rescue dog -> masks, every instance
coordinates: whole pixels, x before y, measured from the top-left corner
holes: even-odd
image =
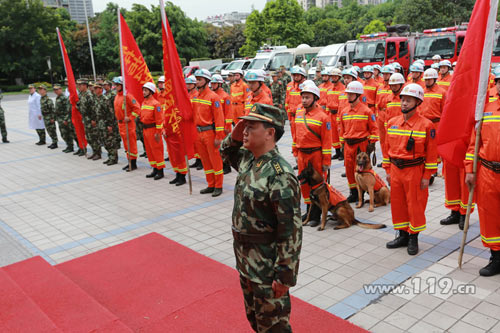
[[[363,197],[365,192],[369,192],[369,212],[373,212],[375,207],[384,206],[390,203],[390,191],[387,186],[383,181],[373,170],[369,155],[365,152],[360,151],[357,155],[356,162],[356,168],[355,177],[359,201],[356,208],[360,208],[364,205],[364,201]]]
[[[361,227],[369,229],[378,229],[387,227],[383,224],[372,224],[360,222],[355,218],[353,209],[344,196],[329,184],[325,182],[322,175],[313,168],[310,162],[307,167],[299,174],[298,178],[302,185],[303,184],[308,183],[311,187],[310,198],[311,196],[311,203],[320,207],[322,212],[321,217],[321,223],[317,230],[324,230],[325,228],[328,212],[331,212],[336,217],[339,222],[333,229],[342,229],[350,227],[352,225],[358,225]],[[309,221],[311,210],[310,208],[307,218],[302,225],[306,225]]]

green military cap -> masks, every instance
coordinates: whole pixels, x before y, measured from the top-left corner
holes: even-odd
[[[103,84],[104,85],[110,85],[111,86],[112,85],[111,81],[107,80],[105,80]]]
[[[47,88],[44,84],[40,84],[37,88],[39,89],[43,89],[46,90]]]
[[[271,72],[271,76],[278,76],[279,75],[276,71],[272,71],[274,72]]]
[[[98,83],[93,83],[94,88],[102,88],[102,85]]]
[[[79,79],[77,80],[77,84],[87,84],[88,86],[88,80],[84,78]]]
[[[238,118],[241,119],[255,121],[267,122],[280,127],[284,127],[285,122],[285,118],[284,114],[282,110],[276,107],[267,104],[255,103],[252,107],[248,115],[240,117]]]
[[[35,88],[35,85],[34,84],[30,84],[29,83],[28,88]]]
[[[103,81],[103,78],[99,77],[95,80],[99,81]]]
[[[88,84],[90,86],[95,86],[95,82],[93,81],[89,81]]]
[[[61,89],[61,85],[57,84],[54,84],[53,87],[54,90]]]

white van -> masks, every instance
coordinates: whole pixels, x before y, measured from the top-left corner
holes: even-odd
[[[229,73],[230,72],[234,70],[240,69],[241,70],[245,73],[252,59],[238,59],[240,60],[235,60],[230,63],[227,66],[224,70],[221,70],[221,76],[225,79]]]
[[[272,46],[274,47],[265,48],[257,51],[257,54],[248,67],[247,70],[255,70],[260,69],[265,70],[268,66],[273,57],[276,53],[278,51],[285,50],[288,48],[285,46]]]
[[[308,74],[309,78],[314,78],[317,66],[320,64],[322,69],[329,69],[345,65],[346,59],[344,48],[345,44],[333,44],[325,47],[318,53],[312,64],[312,67],[309,69]]]
[[[289,49],[276,52],[267,69],[268,70],[275,71],[280,69],[280,66],[284,66],[288,70],[294,66],[300,66],[304,58],[310,64],[312,60],[316,57],[318,53],[323,47],[310,47],[307,45],[299,45],[299,47],[293,49]]]

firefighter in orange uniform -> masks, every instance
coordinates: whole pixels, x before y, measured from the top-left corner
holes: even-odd
[[[156,92],[156,86],[151,82],[146,82],[143,86],[143,92],[144,100],[141,107],[140,115],[140,119],[143,124],[144,141],[149,162],[153,169],[151,173],[145,176],[148,178],[154,178],[154,180],[158,180],[164,177],[164,169],[165,167],[163,142],[161,136],[163,131],[164,115],[164,110],[161,105],[153,96]]]
[[[383,85],[384,80],[383,77],[382,75],[381,77],[381,69],[382,69],[381,65],[377,64],[376,64],[374,65],[373,66],[373,71],[374,69],[373,76],[374,80],[379,84],[379,86]]]
[[[124,101],[122,77],[117,77],[113,79],[117,93],[114,100],[114,106],[115,116],[118,122],[119,132],[122,139],[127,157],[130,161],[130,170],[127,164],[122,170],[129,171],[137,169],[137,142],[135,118],[137,118],[140,112],[140,108],[139,104],[131,94],[127,92],[126,99],[126,104]],[[127,143],[127,126],[128,128],[128,140],[130,144],[130,150]],[[125,107],[126,109],[126,115],[125,112]]]
[[[431,121],[421,115],[418,109],[424,99],[424,92],[421,86],[411,83],[404,87],[401,93],[401,110],[403,114],[393,118],[388,121],[386,141],[386,147],[390,161],[390,165],[384,165],[387,175],[387,181],[391,187],[391,209],[394,229],[398,231],[398,236],[386,244],[387,248],[407,247],[408,254],[413,255],[418,254],[418,234],[426,228],[425,210],[428,198],[428,188],[431,175],[437,171],[437,149],[435,141],[436,131]]]
[[[343,160],[343,154],[341,149],[341,145],[338,130],[338,120],[337,120],[339,108],[339,98],[341,94],[345,91],[345,87],[340,79],[342,75],[340,69],[336,68],[330,70],[331,84],[327,91],[327,111],[330,115],[331,119],[332,133],[332,148],[335,149],[335,154],[331,159],[336,159]]]
[[[198,136],[196,142],[196,150],[200,155],[207,181],[208,187],[200,191],[201,195],[211,193],[213,198],[222,194],[223,176],[223,163],[218,148],[222,140],[225,136],[224,127],[224,115],[219,96],[208,88],[208,84],[211,80],[211,75],[209,71],[205,69],[200,69],[195,72],[195,76],[197,81],[198,95],[193,101],[193,108],[195,121],[198,131]]]
[[[193,75],[188,76],[190,77],[185,78],[185,81],[191,103],[193,106],[193,101],[198,95],[198,91],[196,88],[196,77]],[[196,159],[195,163],[189,165],[189,168],[195,168],[198,170],[202,170],[203,168],[200,156],[196,150],[196,145],[194,149],[195,153],[194,156]]]
[[[310,80],[306,80],[301,86],[301,90],[302,106],[296,112],[295,120],[296,138],[295,145],[292,152],[297,159],[299,174],[308,166],[309,161],[315,170],[321,173],[325,179],[331,163],[331,148],[332,144],[331,127],[331,119],[317,103],[320,98],[320,89]],[[311,209],[311,215],[309,224],[314,227],[320,223],[321,209],[315,205],[311,205],[310,192],[311,188],[309,184],[301,184],[302,195],[308,210]]]
[[[370,153],[375,150],[375,142],[378,141],[378,133],[375,114],[364,104],[360,102],[360,98],[365,90],[360,82],[354,81],[347,85],[345,92],[347,95],[350,107],[343,109],[340,115],[339,132],[341,142],[344,142],[344,163],[350,194],[348,198],[348,202],[356,202],[364,198],[358,198],[358,193],[354,174],[355,172],[355,166],[358,150]]]
[[[242,80],[243,76],[243,70],[233,70],[234,80],[231,86],[230,91],[231,98],[233,105],[233,120],[235,124],[239,121],[239,117],[243,116],[245,113],[245,103],[247,99],[248,95],[250,91],[246,83]]]
[[[266,78],[267,74],[265,70],[261,69],[256,69],[258,70],[252,70],[254,71],[259,75],[263,77],[264,77],[264,83],[261,87],[262,92],[264,93],[273,101],[272,93],[271,90],[266,81]],[[273,105],[272,103],[271,105]]]
[[[245,78],[247,82],[250,92],[248,95],[245,105],[245,116],[249,113],[255,103],[265,104],[269,105],[273,105],[272,98],[269,97],[268,93],[264,92],[263,87],[265,86],[264,82],[265,78],[259,71],[251,70],[246,73]]]
[[[294,66],[290,71],[292,76],[293,81],[288,83],[286,88],[285,107],[290,125],[291,129],[292,138],[294,141],[295,135],[295,126],[294,121],[297,108],[301,105],[300,86],[306,79],[306,73],[303,68],[298,66]]]
[[[373,77],[374,70],[372,66],[368,65],[363,67],[363,76],[365,80],[363,83],[364,89],[364,93],[366,97],[367,101],[366,100],[367,105],[374,114],[376,114],[375,108],[376,100],[376,96],[379,85]]]
[[[382,78],[382,82],[377,92],[376,103],[375,107],[377,120],[377,125],[379,133],[380,147],[384,150],[385,138],[384,114],[386,106],[386,99],[392,95],[392,91],[389,85],[389,80],[394,71],[391,65],[386,65],[381,68]],[[382,162],[376,166],[382,167]]]
[[[450,73],[452,66],[451,62],[448,60],[443,60],[439,62],[439,69],[440,77],[438,81],[436,83],[446,91],[449,89],[452,78],[452,74]]]
[[[408,83],[414,83],[420,85],[423,89],[425,88],[425,84],[423,78],[424,68],[425,67],[418,62],[415,62],[415,63],[411,65],[409,70],[411,78]]]
[[[328,91],[332,85],[332,83],[330,80],[330,70],[325,69],[321,70],[322,82],[318,87],[320,90],[320,96],[321,96],[318,102],[318,103],[329,116],[329,114],[327,110]]]
[[[231,98],[223,89],[221,85],[225,82],[220,74],[216,74],[212,76],[211,84],[211,88],[221,99],[221,103],[223,107],[224,113],[225,129],[224,127],[225,136],[232,132],[233,114]],[[227,174],[231,172],[231,167],[229,163],[223,163],[223,173]]]
[[[500,273],[500,185],[500,151],[499,147],[500,133],[500,99],[486,104],[483,116],[483,120],[478,151],[478,159],[477,174],[473,174],[473,163],[476,138],[475,130],[471,136],[471,140],[464,163],[466,172],[466,183],[469,188],[475,188],[477,199],[479,218],[481,239],[484,246],[490,249],[491,255],[488,265],[480,269],[479,274],[482,276],[492,276]],[[495,81],[497,92],[500,92],[500,68],[496,68],[493,72],[495,76]]]
[[[387,125],[389,120],[400,115],[401,115],[401,104],[400,93],[405,83],[404,78],[401,73],[395,73],[390,76],[389,82],[389,86],[391,90],[392,94],[387,97],[380,105],[379,122],[383,124],[383,127],[379,129],[380,136],[384,136],[384,144],[385,145],[381,146],[383,158],[382,167],[390,166],[389,156],[386,147],[385,141],[387,138]]]

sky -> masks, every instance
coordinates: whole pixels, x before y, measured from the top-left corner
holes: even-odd
[[[169,0],[173,3],[181,8],[189,17],[203,20],[208,16],[213,16],[218,14],[222,14],[234,11],[243,12],[251,12],[252,4],[256,10],[261,10],[265,7],[266,0],[183,0]],[[151,5],[159,5],[159,0],[115,0],[111,1],[103,0],[93,0],[93,8],[96,13],[104,10],[108,2],[113,2],[124,8],[129,9],[131,8],[133,3],[139,3],[148,7]]]

